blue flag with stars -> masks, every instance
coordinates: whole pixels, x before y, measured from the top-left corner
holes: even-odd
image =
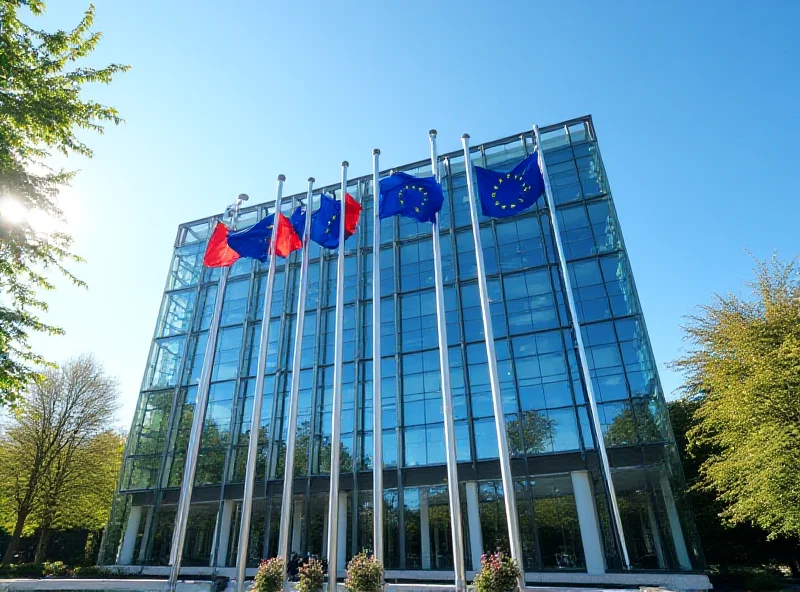
[[[272,234],[274,222],[274,214],[270,214],[252,226],[243,230],[232,232],[228,235],[227,244],[241,256],[256,259],[265,262],[268,260],[270,239]]]
[[[533,206],[545,190],[543,177],[538,164],[538,151],[523,160],[510,171],[495,171],[475,166],[479,196],[483,214],[488,217],[499,218],[514,216]]]
[[[406,173],[399,172],[380,180],[380,194],[379,217],[383,219],[399,214],[412,218],[420,222],[434,222],[436,214],[441,210],[444,200],[441,186],[434,177],[415,177]]]
[[[290,222],[296,233],[298,237],[302,240],[304,239],[304,235],[306,215],[306,211],[303,206],[297,206],[295,210],[292,214],[290,218]]]
[[[320,207],[311,214],[310,239],[324,248],[331,249],[339,248],[339,231],[340,205],[338,201],[324,194],[320,194]],[[291,217],[291,222],[298,236],[302,237],[305,223],[306,210],[298,207]]]

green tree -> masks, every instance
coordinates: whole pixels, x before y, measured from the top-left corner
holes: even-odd
[[[24,24],[18,17],[20,10],[39,16],[45,11],[43,0],[0,0],[0,195],[7,212],[11,203],[31,216],[37,214],[59,220],[65,219],[58,200],[59,188],[70,181],[75,172],[51,169],[47,164],[52,152],[92,156],[92,151],[75,133],[80,128],[102,133],[104,123],[121,123],[117,110],[81,97],[83,86],[88,83],[109,83],[114,74],[126,70],[127,66],[112,64],[96,70],[81,63],[96,48],[101,33],[91,31],[95,10],[91,5],[74,30],[49,33]],[[38,230],[29,224],[15,223],[0,210],[0,300],[0,404],[13,404],[31,380],[38,376],[37,366],[46,361],[29,347],[29,332],[40,332],[55,335],[64,331],[40,320],[38,314],[48,309],[40,293],[55,288],[47,273],[53,269],[77,285],[84,285],[66,266],[81,259],[71,251],[72,239],[67,232]]]
[[[0,447],[0,489],[6,489],[5,500],[11,506],[3,513],[8,516],[12,534],[2,560],[2,565],[7,565],[15,555],[23,532],[33,527],[33,518],[37,516],[52,525],[59,516],[57,508],[48,508],[43,504],[63,502],[67,505],[74,492],[64,488],[65,482],[70,482],[70,472],[81,470],[81,463],[86,461],[85,455],[103,441],[97,439],[107,430],[116,413],[118,394],[115,380],[105,375],[100,364],[89,355],[65,362],[60,368],[46,371],[44,377],[34,383],[19,404],[17,412],[6,421]]]
[[[96,435],[84,443],[71,443],[55,460],[42,481],[40,489],[40,499],[33,517],[39,536],[34,563],[40,563],[46,559],[45,554],[51,531],[78,528],[94,531],[102,529],[108,521],[112,500],[120,470],[125,442],[124,436],[118,432],[107,430]]]
[[[694,521],[703,546],[707,563],[714,566],[753,566],[789,564],[795,576],[800,575],[800,543],[782,537],[767,541],[767,533],[759,527],[749,523],[730,524],[721,517],[725,509],[725,503],[716,498],[715,492],[701,486],[700,468],[713,454],[713,448],[706,444],[689,440],[690,431],[696,423],[695,414],[703,402],[697,398],[682,398],[668,403],[670,419],[687,484],[687,496],[693,511]]]
[[[509,450],[513,455],[528,454],[537,454],[549,450],[554,424],[543,412],[528,410],[524,412],[517,418],[507,422],[506,428]]]
[[[797,443],[800,439],[800,282],[796,259],[787,263],[774,258],[770,261],[757,262],[754,281],[747,284],[752,290],[751,298],[743,298],[732,294],[718,296],[691,319],[684,331],[692,349],[674,365],[684,373],[683,390],[687,399],[697,403],[687,435],[689,452],[703,453],[703,459],[698,468],[697,487],[714,493],[723,506],[721,517],[730,524],[750,523],[763,529],[771,539],[782,537],[796,541],[800,540],[800,448]]]

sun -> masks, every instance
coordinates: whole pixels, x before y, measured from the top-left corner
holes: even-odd
[[[41,210],[31,209],[26,208],[17,198],[8,195],[0,197],[0,224],[20,226],[26,226],[39,235],[46,235],[63,230],[64,225],[63,220],[56,218]]]
[[[8,224],[16,225],[26,221],[28,215],[28,211],[17,199],[10,197],[0,197],[0,222],[4,222]]]

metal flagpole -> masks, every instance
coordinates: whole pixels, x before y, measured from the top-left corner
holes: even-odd
[[[379,199],[380,195],[379,176],[379,149],[373,149],[373,283],[372,290],[373,308],[372,312],[373,370],[373,555],[377,561],[383,563],[383,492],[382,437],[381,352],[381,296],[380,273],[381,223],[379,215]]]
[[[276,265],[275,245],[277,240],[278,216],[280,212],[283,186],[286,177],[282,174],[278,176],[273,226],[269,246],[269,260],[260,336],[255,389],[252,412],[242,507],[236,567],[236,579],[238,592],[243,592],[248,553],[253,496],[258,453],[258,443],[263,400],[264,378],[268,350],[270,321]]]
[[[170,553],[170,572],[168,582],[168,590],[175,592],[180,570],[187,524],[202,430],[206,413],[212,369],[225,291],[230,267],[224,267],[219,282],[203,360],[203,364],[197,390],[197,395],[189,439],[182,484],[180,492]],[[235,229],[241,202],[248,199],[247,195],[241,194],[233,205],[228,207],[226,213],[231,215],[233,229]]]
[[[587,393],[593,426],[595,431],[605,485],[611,504],[615,532],[618,538],[623,557],[625,569],[630,569],[630,563],[616,495],[610,469],[604,437],[599,419],[597,403],[595,396],[580,325],[577,314],[572,287],[561,237],[555,204],[552,193],[539,133],[538,125],[533,125],[536,146],[539,156],[539,162],[545,186],[545,193],[562,275],[564,282],[564,286],[578,352],[583,380]]]
[[[478,283],[492,397],[499,453],[499,458],[511,555],[512,559],[516,561],[520,569],[519,586],[522,590],[525,586],[523,560],[515,493],[507,436],[507,432],[500,386],[487,284],[473,180],[473,167],[470,155],[469,135],[465,133],[462,137],[470,211],[476,255]]]
[[[439,230],[439,212],[432,226],[432,238],[435,281],[435,292],[439,349],[439,355],[444,421],[444,429],[447,469],[447,482],[453,546],[455,581],[456,592],[466,591],[466,580],[461,512],[457,471],[457,459],[455,443],[452,396],[450,382],[450,371],[447,342],[446,321],[446,313],[444,297]],[[431,153],[431,164],[433,175],[439,182],[438,159],[436,144],[436,130],[430,130],[429,134]]]
[[[293,508],[292,500],[293,494],[294,467],[301,367],[302,349],[305,315],[305,306],[308,278],[309,240],[311,221],[312,192],[315,179],[310,176],[308,183],[306,210],[306,215],[302,239],[302,250],[299,287],[292,367],[292,378],[289,402],[289,413],[287,419],[287,435],[283,490],[279,532],[278,557],[283,558],[284,582],[286,581],[286,570],[289,558],[289,532],[290,520]]]
[[[341,202],[339,233],[339,247],[337,263],[337,284],[335,318],[335,339],[332,404],[331,457],[328,520],[327,562],[328,568],[328,590],[334,592],[337,588],[338,530],[339,522],[338,518],[340,467],[342,395],[343,331],[344,309],[345,226],[347,175],[349,162],[343,161],[342,166],[340,203]]]

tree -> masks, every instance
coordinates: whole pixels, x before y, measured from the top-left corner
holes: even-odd
[[[101,133],[105,122],[122,122],[115,109],[80,97],[83,85],[94,82],[109,83],[115,73],[127,70],[127,66],[112,64],[100,69],[72,65],[89,55],[99,42],[100,33],[91,31],[95,10],[91,5],[75,30],[50,33],[32,28],[19,20],[17,13],[23,8],[37,17],[45,11],[43,0],[0,0],[0,191],[6,210],[0,212],[0,292],[5,296],[0,303],[0,404],[13,404],[32,379],[39,375],[37,367],[46,361],[31,349],[28,339],[30,331],[57,335],[64,331],[40,320],[37,314],[48,309],[39,291],[55,289],[46,272],[54,269],[76,285],[85,285],[65,267],[82,259],[71,252],[72,238],[67,232],[35,228],[29,224],[15,224],[7,213],[12,204],[30,218],[37,215],[63,222],[64,215],[58,200],[59,188],[71,180],[75,172],[51,169],[46,163],[52,151],[92,156],[91,149],[76,136],[76,129],[86,129]]]
[[[75,493],[66,490],[74,472],[80,471],[89,451],[93,450],[100,454],[108,453],[101,437],[113,420],[117,407],[118,392],[116,381],[105,374],[100,364],[89,355],[64,362],[60,368],[47,370],[42,379],[35,382],[19,404],[17,413],[6,422],[0,455],[4,462],[0,465],[1,477],[11,508],[12,535],[2,561],[4,566],[10,563],[18,548],[20,539],[29,519],[36,516],[48,516],[43,521],[52,525],[59,516],[58,509],[45,507],[44,503],[68,502]],[[69,510],[64,509],[62,516]]]
[[[510,453],[515,455],[526,454],[536,454],[548,451],[554,427],[554,422],[541,412],[530,410],[522,411],[521,416],[508,422],[506,429]]]
[[[89,530],[100,530],[107,523],[122,461],[125,439],[120,433],[108,430],[96,435],[81,446],[62,452],[45,475],[40,488],[40,498],[34,517],[39,536],[34,562],[41,563],[44,559],[51,532],[55,529],[83,528]]]
[[[702,307],[684,329],[692,349],[674,364],[684,373],[684,397],[697,403],[687,435],[689,453],[704,454],[698,469],[697,488],[713,492],[722,504],[721,516],[729,524],[750,523],[764,530],[770,539],[783,537],[796,541],[800,540],[800,447],[796,444],[800,438],[800,282],[796,259],[787,263],[774,258],[770,261],[757,262],[754,281],[747,284],[753,291],[749,300],[734,295],[716,296],[712,304]]]
[[[725,503],[717,499],[714,491],[701,487],[700,468],[713,454],[713,449],[706,444],[689,440],[690,432],[697,422],[696,413],[703,402],[697,398],[684,398],[668,402],[670,419],[687,484],[687,496],[693,511],[694,522],[703,545],[707,564],[720,567],[749,565],[754,566],[789,564],[795,575],[800,575],[800,545],[784,538],[767,541],[767,533],[759,527],[749,523],[729,524],[721,516],[725,510]]]

